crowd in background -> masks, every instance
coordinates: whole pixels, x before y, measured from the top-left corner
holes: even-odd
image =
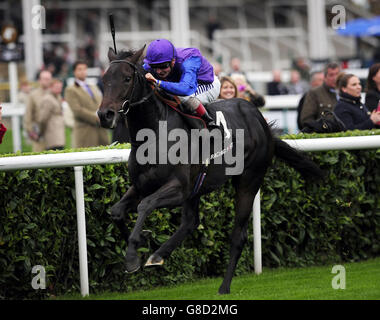
[[[19,94],[19,100],[25,103],[26,107],[23,122],[23,126],[27,139],[32,145],[32,151],[36,152],[40,152],[44,150],[57,150],[64,149],[66,145],[66,137],[65,128],[69,127],[72,131],[71,147],[80,148],[107,145],[111,142],[107,130],[100,127],[100,122],[96,112],[102,100],[102,94],[101,90],[98,86],[87,83],[87,73],[88,67],[87,62],[78,60],[73,64],[73,71],[74,83],[65,87],[62,80],[58,78],[54,78],[51,70],[47,69],[42,70],[38,76],[38,87],[31,91],[27,82],[23,82]]]
[[[266,84],[267,95],[301,95],[297,109],[297,124],[300,131],[305,133],[318,132],[322,133],[335,132],[347,130],[380,128],[380,63],[375,63],[370,66],[367,79],[362,81],[355,75],[344,72],[342,64],[334,62],[326,63],[322,70],[310,72],[310,68],[303,58],[299,58],[294,61],[290,76],[289,82],[282,82],[281,70],[272,70],[272,80]],[[240,97],[249,100],[259,108],[265,105],[264,98],[253,90],[244,74],[240,69],[240,64],[238,58],[232,58],[231,63],[231,72],[227,77],[218,63],[216,69],[221,78],[222,85],[221,90],[221,98]],[[366,100],[362,102],[362,92],[366,93]],[[365,90],[362,89],[364,81]]]
[[[240,59],[233,57],[230,62],[230,68],[227,73],[217,62],[213,64],[214,70],[221,82],[220,99],[240,98],[250,101],[255,107],[265,107],[265,95],[297,95],[301,97],[299,101],[297,123],[299,130],[303,132],[324,132],[319,128],[325,114],[329,113],[345,124],[334,130],[370,129],[379,127],[380,121],[380,113],[377,109],[380,98],[380,64],[376,63],[371,66],[365,88],[366,96],[365,103],[361,102],[362,81],[353,75],[345,75],[339,63],[327,63],[323,70],[311,72],[310,66],[301,58],[294,60],[288,82],[283,81],[281,70],[272,70],[272,80],[266,84],[266,92],[257,92],[247,78],[245,71],[241,67]],[[38,75],[38,88],[32,90],[29,82],[24,80],[20,81],[19,101],[27,106],[23,124],[26,137],[31,144],[33,151],[40,151],[48,149],[64,149],[66,144],[65,128],[69,127],[73,132],[72,147],[81,147],[105,145],[116,140],[106,134],[106,130],[100,128],[98,119],[95,113],[100,102],[103,88],[99,77],[96,86],[92,86],[87,96],[83,95],[83,90],[75,93],[75,89],[86,86],[88,59],[80,60],[85,70],[83,76],[78,76],[77,63],[71,65],[67,61],[59,62],[60,68],[51,60],[50,64],[46,64]],[[90,142],[84,141],[86,136],[93,138],[99,135],[103,137]],[[75,79],[74,84],[69,86],[66,80],[71,77]],[[352,108],[352,104],[360,107]],[[350,89],[355,86],[355,92]],[[91,134],[83,133],[89,130]],[[56,55],[55,62],[59,61]]]

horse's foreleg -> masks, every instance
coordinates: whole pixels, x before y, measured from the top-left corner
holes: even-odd
[[[128,190],[124,195],[119,202],[116,203],[111,209],[111,217],[116,226],[118,227],[121,233],[123,238],[128,242],[129,234],[128,230],[125,224],[125,214],[129,212],[136,212],[138,204],[140,200],[140,197],[136,190],[134,186],[131,186]]]
[[[177,179],[174,179],[161,187],[154,193],[143,199],[137,207],[138,217],[133,230],[129,238],[127,253],[125,259],[127,272],[133,272],[138,270],[140,266],[140,259],[137,254],[138,245],[140,244],[141,231],[146,218],[153,210],[160,207],[177,206],[183,202],[183,188],[181,184]]]
[[[150,256],[145,266],[159,265],[163,263],[163,259],[169,256],[174,249],[176,249],[185,238],[185,237],[197,228],[199,224],[199,197],[186,201],[183,206],[182,211],[181,224],[177,230],[170,239],[163,244],[154,254]]]

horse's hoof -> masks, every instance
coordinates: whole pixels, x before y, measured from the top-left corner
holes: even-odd
[[[153,255],[150,256],[145,265],[146,266],[163,265],[164,262],[163,258],[158,255],[153,254]]]
[[[125,262],[125,268],[126,268],[125,272],[128,273],[132,273],[138,271],[141,265],[140,257],[136,256],[132,259],[129,259],[129,260]]]
[[[139,270],[140,268],[140,267],[139,265],[136,269],[129,271],[131,270],[126,267],[125,273],[133,273]]]
[[[141,235],[146,238],[151,236],[152,232],[151,230],[142,230]]]

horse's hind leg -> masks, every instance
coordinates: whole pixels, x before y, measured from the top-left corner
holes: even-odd
[[[263,174],[258,177],[255,177],[253,183],[248,187],[236,187],[235,206],[235,211],[236,209],[234,226],[231,237],[230,255],[230,259],[224,279],[219,289],[219,294],[226,294],[230,293],[230,286],[235,269],[247,239],[247,230],[250,214],[252,210],[254,198],[263,180]]]
[[[171,254],[173,250],[177,248],[187,235],[194,231],[198,227],[199,223],[199,196],[190,200],[187,200],[184,204],[182,210],[181,224],[177,230],[168,241],[167,241],[153,254],[149,258],[145,265],[146,266],[159,265],[163,264],[163,259],[167,257]]]

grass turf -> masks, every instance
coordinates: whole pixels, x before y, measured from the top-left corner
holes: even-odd
[[[205,279],[169,287],[161,287],[149,290],[143,290],[126,293],[108,293],[94,294],[90,293],[90,297],[82,298],[79,294],[75,295],[56,297],[60,299],[121,300],[380,300],[380,258],[360,262],[344,264],[346,289],[332,289],[332,282],[334,277],[343,274],[339,273],[332,274],[333,265],[320,267],[292,268],[264,269],[261,275],[251,274],[232,278],[231,294],[227,295],[216,294],[223,278]]]

